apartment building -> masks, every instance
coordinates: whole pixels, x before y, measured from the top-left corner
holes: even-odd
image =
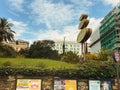
[[[97,36],[93,34],[90,36],[93,37],[91,40],[92,40],[90,47],[92,50],[94,47],[98,47],[100,49],[102,48],[109,50],[113,50],[118,49],[119,51],[120,47],[120,6],[117,6],[107,14],[101,22],[101,24],[99,28],[99,30],[97,30],[100,35],[100,37]],[[93,38],[97,38],[94,42],[94,39]],[[100,45],[102,47],[100,48],[99,47]],[[95,51],[94,49],[93,51]]]
[[[53,41],[55,42],[55,46],[54,49],[58,51],[59,54],[62,54],[63,52],[63,44],[65,48],[64,52],[65,51],[66,52],[71,51],[79,55],[81,55],[81,44],[74,41],[64,41],[66,42],[60,41]]]
[[[100,39],[101,45],[102,46],[100,47],[105,48],[109,50],[120,49],[120,6],[116,6],[113,10],[109,12],[107,16],[101,21],[101,25],[99,29],[100,31],[100,35],[101,41]]]

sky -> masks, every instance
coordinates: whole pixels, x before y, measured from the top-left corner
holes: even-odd
[[[83,14],[88,14],[88,18],[90,21],[89,25],[87,27],[92,29],[93,33],[100,25],[100,21],[118,4],[120,0],[0,0],[0,17],[3,18],[3,17],[7,19],[9,21],[7,22],[13,23],[14,27],[13,25],[12,30],[16,32],[15,36],[13,37],[17,40],[18,39],[29,41],[31,43],[33,43],[33,41],[42,40],[64,40],[64,36],[66,41],[76,41],[78,35],[80,31],[78,28],[79,23],[80,23],[79,19],[82,13]]]

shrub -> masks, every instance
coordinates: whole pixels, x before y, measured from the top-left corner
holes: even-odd
[[[10,61],[7,61],[2,64],[3,67],[7,67],[12,65]]]
[[[0,57],[16,57],[17,52],[16,54],[16,52],[11,46],[3,44],[0,44]]]
[[[75,64],[79,62],[80,61],[80,57],[75,53],[71,51],[68,52],[64,55],[62,56],[61,60],[66,62]]]

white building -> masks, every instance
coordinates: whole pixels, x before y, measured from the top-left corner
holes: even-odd
[[[79,55],[81,55],[81,44],[74,41],[65,41],[65,52],[71,51]],[[54,49],[58,51],[59,54],[62,54],[63,52],[63,41],[53,41],[55,42],[55,46]]]
[[[100,38],[100,33],[98,28],[97,30],[93,32],[90,38],[90,43],[91,41],[90,46],[90,51],[92,54],[99,53],[100,49],[101,49]]]

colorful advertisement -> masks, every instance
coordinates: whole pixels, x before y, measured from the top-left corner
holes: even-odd
[[[100,84],[101,84],[99,80],[89,80],[89,90],[100,90]]]
[[[77,90],[77,85],[76,80],[54,80],[54,90]]]
[[[16,90],[41,90],[41,80],[39,79],[17,79],[16,88]]]
[[[101,90],[112,90],[111,82],[109,81],[101,81]]]

